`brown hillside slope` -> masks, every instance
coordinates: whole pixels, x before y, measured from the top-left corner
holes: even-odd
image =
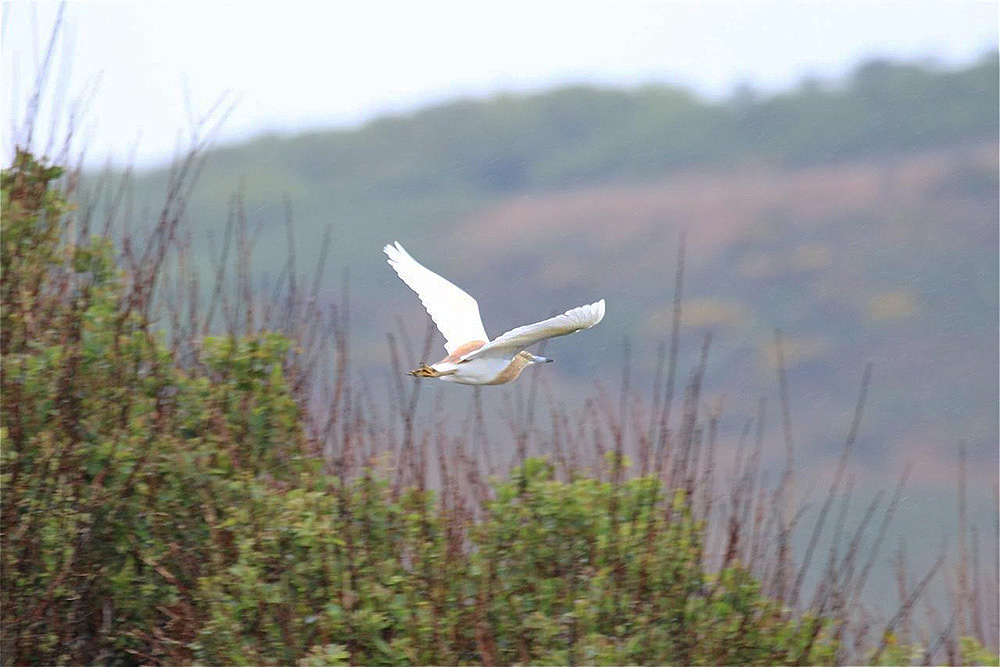
[[[996,144],[918,154],[886,164],[865,162],[823,166],[793,171],[749,167],[727,172],[685,173],[656,182],[637,185],[612,185],[514,197],[461,223],[452,236],[455,244],[501,264],[510,253],[571,234],[587,237],[588,243],[612,249],[627,247],[652,229],[668,224],[687,231],[689,242],[703,254],[735,240],[767,234],[768,219],[776,213],[805,225],[819,220],[866,213],[876,208],[903,204],[970,170],[996,170],[997,150]]]

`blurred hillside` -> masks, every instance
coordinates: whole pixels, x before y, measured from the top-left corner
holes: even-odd
[[[689,234],[682,372],[690,367],[702,332],[715,334],[708,387],[715,396],[729,395],[727,431],[737,431],[760,394],[774,394],[773,330],[785,330],[797,440],[808,444],[807,460],[832,458],[844,437],[861,367],[870,359],[877,365],[872,407],[856,452],[872,482],[916,459],[916,475],[931,484],[952,473],[955,442],[964,437],[985,479],[995,479],[997,428],[997,53],[990,53],[968,68],[951,71],[925,65],[874,61],[858,66],[844,82],[803,81],[796,89],[771,97],[741,89],[722,102],[709,102],[681,89],[657,85],[628,90],[573,87],[542,94],[457,101],[409,115],[382,118],[358,129],[262,139],[211,151],[188,210],[194,244],[207,274],[210,240],[218,248],[235,190],[242,189],[249,223],[258,234],[256,264],[272,279],[286,263],[285,197],[291,203],[299,267],[315,264],[324,230],[332,228],[331,268],[322,284],[338,295],[343,271],[349,270],[356,368],[379,384],[387,374],[385,335],[402,317],[417,336],[425,319],[418,302],[384,264],[381,246],[398,239],[419,259],[480,299],[487,329],[492,334],[602,296],[608,299],[608,317],[599,328],[547,348],[560,363],[543,371],[568,397],[591,381],[619,382],[623,338],[631,340],[635,383],[650,383],[659,342],[669,334],[669,307],[678,232]],[[135,182],[135,211],[148,211],[163,199],[166,171],[143,173]]]

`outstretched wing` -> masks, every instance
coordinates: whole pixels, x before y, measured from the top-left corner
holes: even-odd
[[[605,302],[602,298],[599,302],[571,309],[563,314],[540,322],[515,328],[505,333],[478,349],[463,356],[462,361],[483,357],[509,357],[529,346],[544,339],[566,335],[594,326],[603,319],[605,312]]]
[[[447,280],[424,267],[409,255],[399,243],[395,242],[384,247],[390,265],[404,282],[417,294],[428,313],[446,340],[445,347],[450,355],[460,346],[471,341],[489,341],[482,323],[477,302],[474,298]]]

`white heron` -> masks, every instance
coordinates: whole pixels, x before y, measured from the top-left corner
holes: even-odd
[[[409,375],[433,378],[470,385],[491,385],[507,383],[517,378],[526,366],[536,363],[545,363],[553,360],[528,353],[524,348],[546,339],[569,334],[592,327],[603,319],[605,312],[605,300],[578,307],[543,321],[515,328],[490,341],[484,329],[477,302],[474,298],[447,280],[424,267],[409,255],[399,242],[383,247],[390,265],[404,282],[415,292],[445,339],[446,357],[430,366],[423,364]]]

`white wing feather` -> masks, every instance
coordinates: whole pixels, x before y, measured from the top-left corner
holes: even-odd
[[[395,242],[384,247],[390,265],[404,282],[417,294],[428,313],[446,340],[445,347],[449,354],[465,343],[478,340],[485,341],[489,340],[483,326],[477,302],[474,298],[447,280],[426,268],[411,257],[399,243]]]
[[[518,327],[503,334],[477,350],[463,356],[462,361],[484,357],[510,357],[527,347],[544,339],[566,335],[594,326],[603,319],[605,312],[605,302],[603,299],[598,302],[572,309],[562,314],[537,323]]]

